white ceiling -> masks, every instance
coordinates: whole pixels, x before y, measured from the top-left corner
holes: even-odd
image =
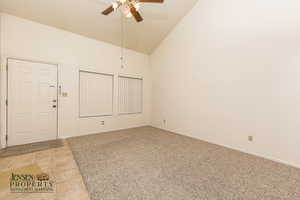
[[[116,45],[121,46],[122,37],[121,24],[121,17],[120,12],[116,12],[108,16],[104,16],[100,13],[110,5],[111,0],[0,0],[0,11],[44,24],[52,26],[99,40],[111,43]],[[164,4],[143,4],[140,12],[144,18],[144,22],[136,23],[132,18],[124,20],[124,46],[143,53],[150,54],[165,37],[168,33],[177,23],[194,5],[199,0],[165,0]]]

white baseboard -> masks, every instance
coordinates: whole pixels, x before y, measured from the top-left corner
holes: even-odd
[[[60,139],[64,139],[83,136],[93,135],[97,134],[110,132],[115,131],[128,130],[126,129],[138,128],[143,127],[150,126],[152,125],[137,125],[139,126],[135,126],[123,128],[111,129],[103,131],[95,132],[83,133],[75,135],[69,136],[61,136],[57,137]]]
[[[262,154],[258,154],[253,152],[246,151],[242,149],[238,148],[223,144],[219,143],[217,143],[193,136],[189,135],[184,135],[186,134],[179,133],[175,131],[164,128],[153,126],[155,125],[151,125],[152,127],[167,131],[172,132],[176,134],[189,137],[200,140],[213,144],[220,146],[222,146],[231,149],[241,152],[245,153],[262,158],[273,161],[279,163],[287,165],[292,167],[299,168],[300,170],[300,165],[298,164],[286,161],[276,158],[268,156]]]

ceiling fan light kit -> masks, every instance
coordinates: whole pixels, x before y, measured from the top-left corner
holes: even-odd
[[[118,10],[120,8],[121,11],[127,18],[134,17],[137,22],[139,22],[143,21],[143,19],[139,12],[140,6],[141,8],[141,3],[162,3],[165,1],[163,0],[118,0],[114,2],[113,1],[112,5],[102,12],[103,15],[108,15],[114,11]]]

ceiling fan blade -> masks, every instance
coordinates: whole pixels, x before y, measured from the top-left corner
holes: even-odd
[[[163,0],[139,0],[139,2],[144,3],[162,3],[165,1]]]
[[[114,10],[113,6],[111,6],[109,7],[101,13],[104,15],[107,15],[114,11]]]
[[[143,20],[143,19],[139,12],[137,11],[135,7],[132,6],[130,9],[130,11],[136,20],[138,22],[144,21]]]

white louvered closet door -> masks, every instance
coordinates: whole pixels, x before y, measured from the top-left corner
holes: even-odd
[[[122,114],[133,114],[142,113],[142,105],[143,95],[142,88],[143,80],[141,79],[120,76],[119,79],[119,113]]]

